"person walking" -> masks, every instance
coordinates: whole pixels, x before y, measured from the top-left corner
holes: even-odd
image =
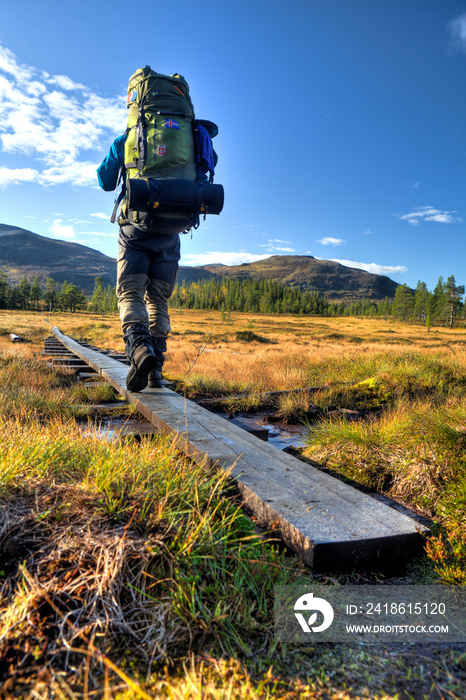
[[[125,133],[115,139],[106,157],[97,170],[98,183],[106,191],[115,190],[121,179],[123,183],[111,220],[115,221],[116,211],[120,202],[117,271],[117,296],[126,352],[131,364],[127,379],[128,391],[139,392],[146,388],[160,388],[168,335],[171,329],[167,304],[175,285],[180,257],[180,234],[198,227],[201,214],[219,214],[223,206],[223,186],[213,184],[216,157],[211,140],[218,132],[218,126],[209,120],[196,120],[187,82],[180,74],[163,75],[146,66],[137,70],[129,79],[127,100],[128,114],[128,127]]]
[[[132,363],[127,377],[127,389],[135,393],[147,388],[160,388],[168,335],[171,329],[168,308],[168,301],[174,289],[180,258],[180,234],[157,233],[145,231],[135,227],[120,214],[118,221],[120,228],[118,241],[117,276],[117,296],[126,354]],[[124,166],[124,146],[126,134],[115,139],[106,157],[97,170],[99,184],[105,192],[115,190],[118,184],[120,171]]]

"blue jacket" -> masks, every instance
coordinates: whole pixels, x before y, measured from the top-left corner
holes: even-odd
[[[107,155],[97,170],[98,181],[101,188],[106,191],[111,191],[115,189],[118,183],[118,177],[121,167],[124,163],[124,142],[127,134],[123,134],[115,139]]]

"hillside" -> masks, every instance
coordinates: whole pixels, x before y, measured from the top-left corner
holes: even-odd
[[[75,284],[87,294],[93,293],[95,277],[100,275],[103,279],[104,286],[116,284],[116,261],[100,252],[80,244],[47,238],[21,228],[0,224],[0,270],[4,272],[10,284],[17,284],[22,276],[26,276],[30,282],[37,276],[44,282],[49,276],[61,283],[65,281]]]
[[[104,286],[116,284],[116,260],[84,245],[48,238],[24,229],[0,223],[0,270],[5,273],[8,284],[16,285],[24,275],[31,282],[37,275],[43,283],[49,276],[61,284],[65,281],[75,284],[87,294],[92,294],[96,276],[102,276]],[[218,276],[206,270],[189,267],[181,267],[179,273],[179,281],[193,282]]]
[[[394,296],[397,283],[385,276],[372,274],[359,269],[346,267],[336,262],[318,260],[310,256],[271,256],[261,261],[234,266],[212,265],[194,267],[180,266],[177,282],[196,282],[204,279],[228,277],[233,278],[275,279],[283,284],[324,294],[330,300],[349,302],[363,298],[367,298],[375,301]],[[0,270],[5,273],[8,282],[16,286],[23,275],[31,281],[37,276],[44,282],[50,276],[60,283],[67,281],[75,284],[87,294],[92,293],[96,276],[102,276],[104,285],[116,285],[116,260],[84,245],[48,238],[18,227],[0,224]]]
[[[252,278],[258,279],[263,278],[276,280],[284,284],[306,290],[318,292],[325,295],[329,300],[343,301],[347,302],[364,298],[370,299],[374,301],[382,300],[386,297],[394,297],[397,283],[385,276],[366,272],[360,269],[347,267],[335,262],[330,261],[318,260],[311,256],[291,256],[278,255],[259,261],[236,266],[208,265],[199,268],[224,277],[241,279]]]

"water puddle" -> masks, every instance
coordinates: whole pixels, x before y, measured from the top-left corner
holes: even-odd
[[[156,428],[149,422],[125,418],[126,417],[110,417],[94,422],[88,422],[80,424],[80,428],[84,437],[96,437],[103,440],[109,441],[121,439],[122,437],[152,435],[157,432]]]
[[[268,432],[268,442],[278,448],[282,450],[288,447],[300,448],[305,446],[306,442],[306,438],[310,431],[308,427],[300,425],[272,424],[261,422],[259,424],[267,428]]]
[[[240,414],[229,420],[234,424],[261,439],[269,442],[269,443],[282,450],[288,447],[300,448],[306,444],[306,436],[309,434],[310,428],[304,425],[294,425],[277,422],[270,422],[268,414],[263,413],[255,416],[248,414]]]
[[[303,425],[294,425],[278,422],[272,422],[268,413],[264,412],[256,415],[246,414],[238,414],[233,419],[222,413],[216,413],[238,427],[282,450],[289,447],[300,448],[306,445],[306,438],[310,431],[310,427]],[[136,436],[152,435],[157,432],[156,428],[148,421],[122,415],[107,415],[103,414],[94,416],[94,420],[83,421],[78,424],[84,437],[94,437],[108,441],[117,440],[131,435]]]

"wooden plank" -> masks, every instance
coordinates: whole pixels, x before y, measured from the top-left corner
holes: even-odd
[[[39,354],[46,357],[61,358],[73,358],[78,359],[76,355],[73,353],[55,350],[51,351],[45,351]]]
[[[385,560],[398,561],[420,551],[422,543],[421,534],[428,530],[403,513],[325,473],[262,441],[221,417],[217,416],[165,387],[132,394],[126,390],[127,368],[117,361],[96,351],[83,348],[54,329],[57,336],[71,351],[76,353],[105,378],[159,430],[175,436],[178,443],[191,458],[209,465],[217,464],[230,471],[246,504],[257,517],[262,526],[277,525],[285,542],[314,568],[324,570],[382,565]]]
[[[85,409],[91,413],[99,412],[104,413],[112,413],[116,409],[120,409],[128,407],[128,403],[124,401],[118,401],[116,402],[112,402],[93,404],[81,404],[76,407],[83,409]]]
[[[57,365],[61,365],[65,366],[68,365],[86,367],[88,362],[80,358],[73,355],[70,355],[66,357],[54,357],[50,360],[52,364]]]
[[[67,370],[74,374],[80,374],[83,369],[88,369],[83,365],[72,365],[56,363],[48,362],[46,364],[48,368]]]

